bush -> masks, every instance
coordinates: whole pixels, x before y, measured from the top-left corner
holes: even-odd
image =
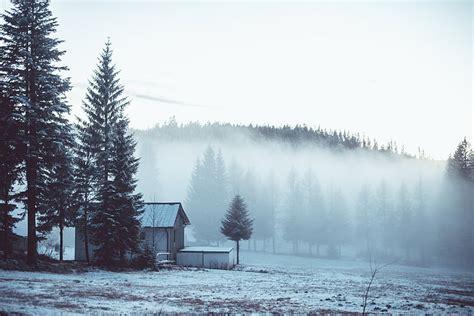
[[[151,248],[147,245],[146,244],[144,248],[140,253],[132,262],[132,268],[139,269],[148,269],[157,270],[154,253]]]

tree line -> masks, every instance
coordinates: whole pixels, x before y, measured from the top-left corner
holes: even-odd
[[[60,260],[63,260],[63,231],[66,226],[78,226],[84,231],[86,254],[88,262],[90,245],[95,245],[95,262],[106,265],[121,264],[125,263],[125,254],[139,252],[139,217],[143,202],[140,194],[135,193],[138,160],[134,155],[136,143],[128,128],[129,122],[123,111],[129,102],[123,93],[124,89],[118,77],[118,71],[112,61],[112,51],[110,41],[106,43],[90,81],[83,101],[84,119],[76,118],[77,123],[71,123],[67,117],[71,110],[65,95],[71,89],[70,80],[66,77],[67,67],[60,64],[64,51],[60,49],[61,40],[54,37],[58,23],[49,8],[49,1],[31,0],[13,0],[11,10],[2,15],[3,22],[0,26],[0,132],[1,137],[0,160],[1,226],[5,259],[12,253],[10,237],[17,222],[26,216],[28,229],[27,244],[27,263],[34,266],[38,261],[37,243],[55,227],[59,228],[60,240]],[[25,211],[18,216],[14,216],[17,203],[23,203]]]
[[[251,124],[247,125],[215,122],[211,123],[202,124],[198,122],[191,122],[178,124],[173,116],[168,121],[162,124],[158,124],[154,127],[146,130],[136,130],[135,133],[139,139],[167,139],[171,141],[183,139],[190,140],[229,140],[239,133],[247,136],[256,142],[275,141],[284,142],[293,146],[314,146],[323,147],[338,152],[346,150],[353,150],[360,149],[367,152],[382,153],[396,157],[411,158],[415,158],[415,155],[408,153],[403,146],[399,146],[396,141],[391,140],[384,144],[373,138],[368,137],[359,133],[352,133],[348,131],[330,130],[319,127],[315,128],[304,125],[289,126],[257,125]],[[424,157],[424,150],[419,148],[418,157]]]
[[[197,160],[190,182],[186,204],[189,210],[195,236],[199,243],[219,244],[222,237],[218,229],[219,223],[232,197],[238,195],[244,199],[253,222],[253,234],[248,246],[249,249],[265,251],[290,251],[295,253],[336,258],[343,256],[343,250],[362,258],[379,258],[383,260],[398,260],[403,263],[425,266],[440,263],[472,267],[474,248],[473,226],[474,222],[474,154],[465,138],[447,162],[444,178],[440,187],[434,191],[420,172],[415,181],[392,184],[389,179],[380,179],[379,183],[361,184],[356,196],[348,196],[344,191],[344,185],[320,182],[317,174],[309,168],[301,175],[292,167],[282,184],[277,182],[273,174],[259,175],[251,168],[244,170],[236,161],[226,164],[221,151],[208,147]]]

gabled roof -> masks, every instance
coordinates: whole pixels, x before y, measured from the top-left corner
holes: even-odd
[[[150,203],[145,203],[144,210],[141,219],[141,223],[142,227],[169,228],[175,227],[174,226],[178,215],[182,217],[185,225],[189,225],[190,223],[188,218],[180,202],[158,203],[152,202]]]

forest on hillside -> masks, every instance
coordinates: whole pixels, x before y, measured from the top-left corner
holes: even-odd
[[[168,122],[147,130],[135,130],[141,160],[138,187],[146,200],[182,200],[192,223],[192,233],[188,234],[192,243],[218,245],[225,241],[218,228],[232,197],[238,193],[245,199],[254,222],[254,233],[246,248],[259,251],[294,253],[335,258],[348,256],[369,259],[394,260],[413,265],[451,264],[469,267],[472,259],[472,229],[467,220],[472,220],[471,199],[468,189],[472,190],[472,167],[465,169],[463,165],[472,166],[472,151],[466,140],[462,141],[449,161],[436,161],[425,157],[421,150],[413,156],[398,148],[394,141],[384,145],[356,134],[299,126],[247,126],[215,123],[201,124],[197,123],[177,124],[172,117]]]

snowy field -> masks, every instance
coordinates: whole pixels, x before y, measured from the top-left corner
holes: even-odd
[[[73,312],[148,313],[173,312],[313,312],[320,311],[361,312],[362,296],[369,278],[369,265],[364,262],[330,260],[246,252],[242,252],[242,267],[236,271],[185,269],[165,270],[158,272],[137,272],[117,273],[100,271],[75,274],[61,274],[21,272],[0,270],[0,311],[30,313]],[[383,269],[376,279],[367,310],[372,312],[407,313],[474,313],[474,273],[444,269],[426,269],[393,265]]]

